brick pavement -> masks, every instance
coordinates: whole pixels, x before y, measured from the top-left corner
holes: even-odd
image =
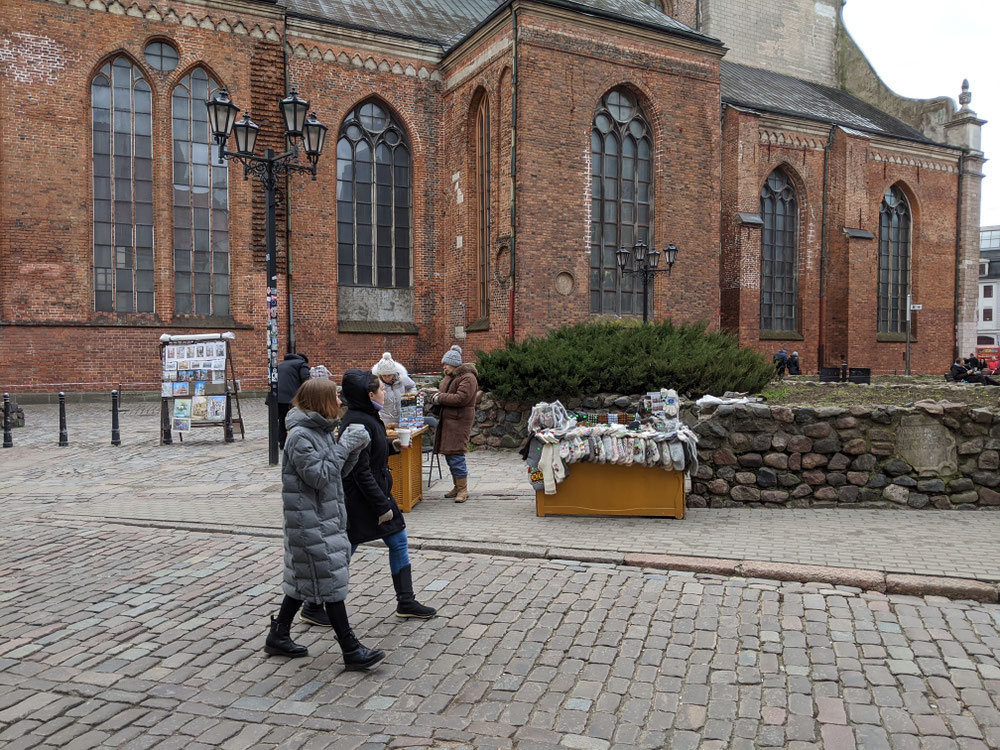
[[[458,506],[442,497],[448,482],[437,482],[406,520],[415,542],[475,545],[481,543],[516,545],[550,555],[564,549],[609,553],[652,553],[862,568],[894,573],[936,575],[1000,582],[1000,514],[987,511],[926,511],[839,509],[692,509],[685,520],[535,516],[533,496],[523,478],[523,466],[515,452],[479,451],[469,454],[474,501]],[[266,465],[265,414],[260,401],[246,402],[248,440],[225,445],[220,430],[195,431],[185,443],[158,447],[158,404],[125,401],[129,411],[122,415],[123,447],[110,447],[110,416],[106,404],[70,404],[68,419],[71,447],[57,449],[58,425],[56,406],[27,406],[28,427],[15,431],[15,448],[1,452],[5,470],[0,476],[0,498],[31,496],[44,503],[58,500],[58,511],[66,516],[107,518],[173,525],[208,524],[215,528],[254,528],[274,534],[280,527],[277,472]],[[0,517],[9,512],[0,501]]]
[[[344,672],[331,632],[296,624],[293,636],[310,647],[311,658],[291,661],[265,657],[260,650],[267,617],[278,604],[281,558],[278,541],[241,535],[130,527],[106,522],[67,522],[43,515],[3,525],[0,537],[0,745],[13,748],[244,748],[250,747],[705,748],[985,748],[1000,745],[1000,606],[868,593],[845,587],[651,571],[613,566],[430,552],[414,555],[416,589],[442,613],[426,623],[395,619],[385,551],[362,548],[354,561],[349,606],[355,626],[366,642],[389,651],[385,664],[369,675]]]

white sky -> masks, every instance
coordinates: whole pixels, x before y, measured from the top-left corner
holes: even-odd
[[[1000,225],[1000,0],[953,0],[943,3],[938,0],[847,0],[843,14],[846,27],[884,82],[894,91],[903,96],[921,98],[948,96],[957,101],[963,78],[968,78],[972,95],[970,107],[982,119],[990,121],[982,128],[982,146],[987,159],[982,187],[981,225]]]

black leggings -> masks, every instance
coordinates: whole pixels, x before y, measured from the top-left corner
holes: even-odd
[[[338,638],[346,637],[351,631],[344,600],[336,602],[326,602],[324,606]],[[277,621],[284,624],[291,624],[296,614],[304,602],[285,594],[277,617]]]

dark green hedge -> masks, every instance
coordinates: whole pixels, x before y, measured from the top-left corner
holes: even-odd
[[[709,394],[720,396],[726,391],[758,392],[774,377],[774,368],[768,359],[753,350],[739,347],[734,336],[716,331],[707,331],[705,324],[675,325],[670,322],[641,325],[628,321],[601,321],[557,329],[544,338],[531,339],[491,352],[477,352],[481,388],[501,400],[531,402],[606,392],[632,394],[667,387],[691,398]]]

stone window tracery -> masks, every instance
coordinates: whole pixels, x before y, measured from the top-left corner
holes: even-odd
[[[367,100],[353,109],[341,124],[337,149],[338,279],[342,285],[407,288],[411,286],[411,208],[412,204],[411,155],[405,131],[399,122],[382,103],[376,100]]]
[[[219,86],[202,68],[196,68],[176,85],[172,94],[174,298],[174,313],[224,317],[230,314],[230,281],[228,179],[228,164],[219,164],[212,154],[212,137],[204,104]]]
[[[798,214],[796,194],[791,182],[782,170],[777,169],[770,174],[761,190],[760,199],[760,211],[763,222],[762,235],[760,324],[761,331],[781,331],[796,332],[798,327],[797,316],[797,226]]]
[[[591,223],[590,308],[592,313],[641,314],[641,290],[637,291],[632,275],[622,278],[618,270],[615,253],[621,245],[630,248],[639,241],[651,243],[653,194],[652,171],[652,135],[648,120],[637,100],[628,90],[618,88],[611,91],[602,98],[595,113],[591,134]]]
[[[894,185],[885,192],[880,208],[878,280],[878,333],[906,333],[906,308],[910,285],[910,258],[911,216],[908,203],[902,191]]]
[[[94,302],[96,312],[152,313],[154,309],[152,167],[152,92],[141,71],[124,56],[119,56],[103,65],[92,81],[91,93],[93,151]]]

